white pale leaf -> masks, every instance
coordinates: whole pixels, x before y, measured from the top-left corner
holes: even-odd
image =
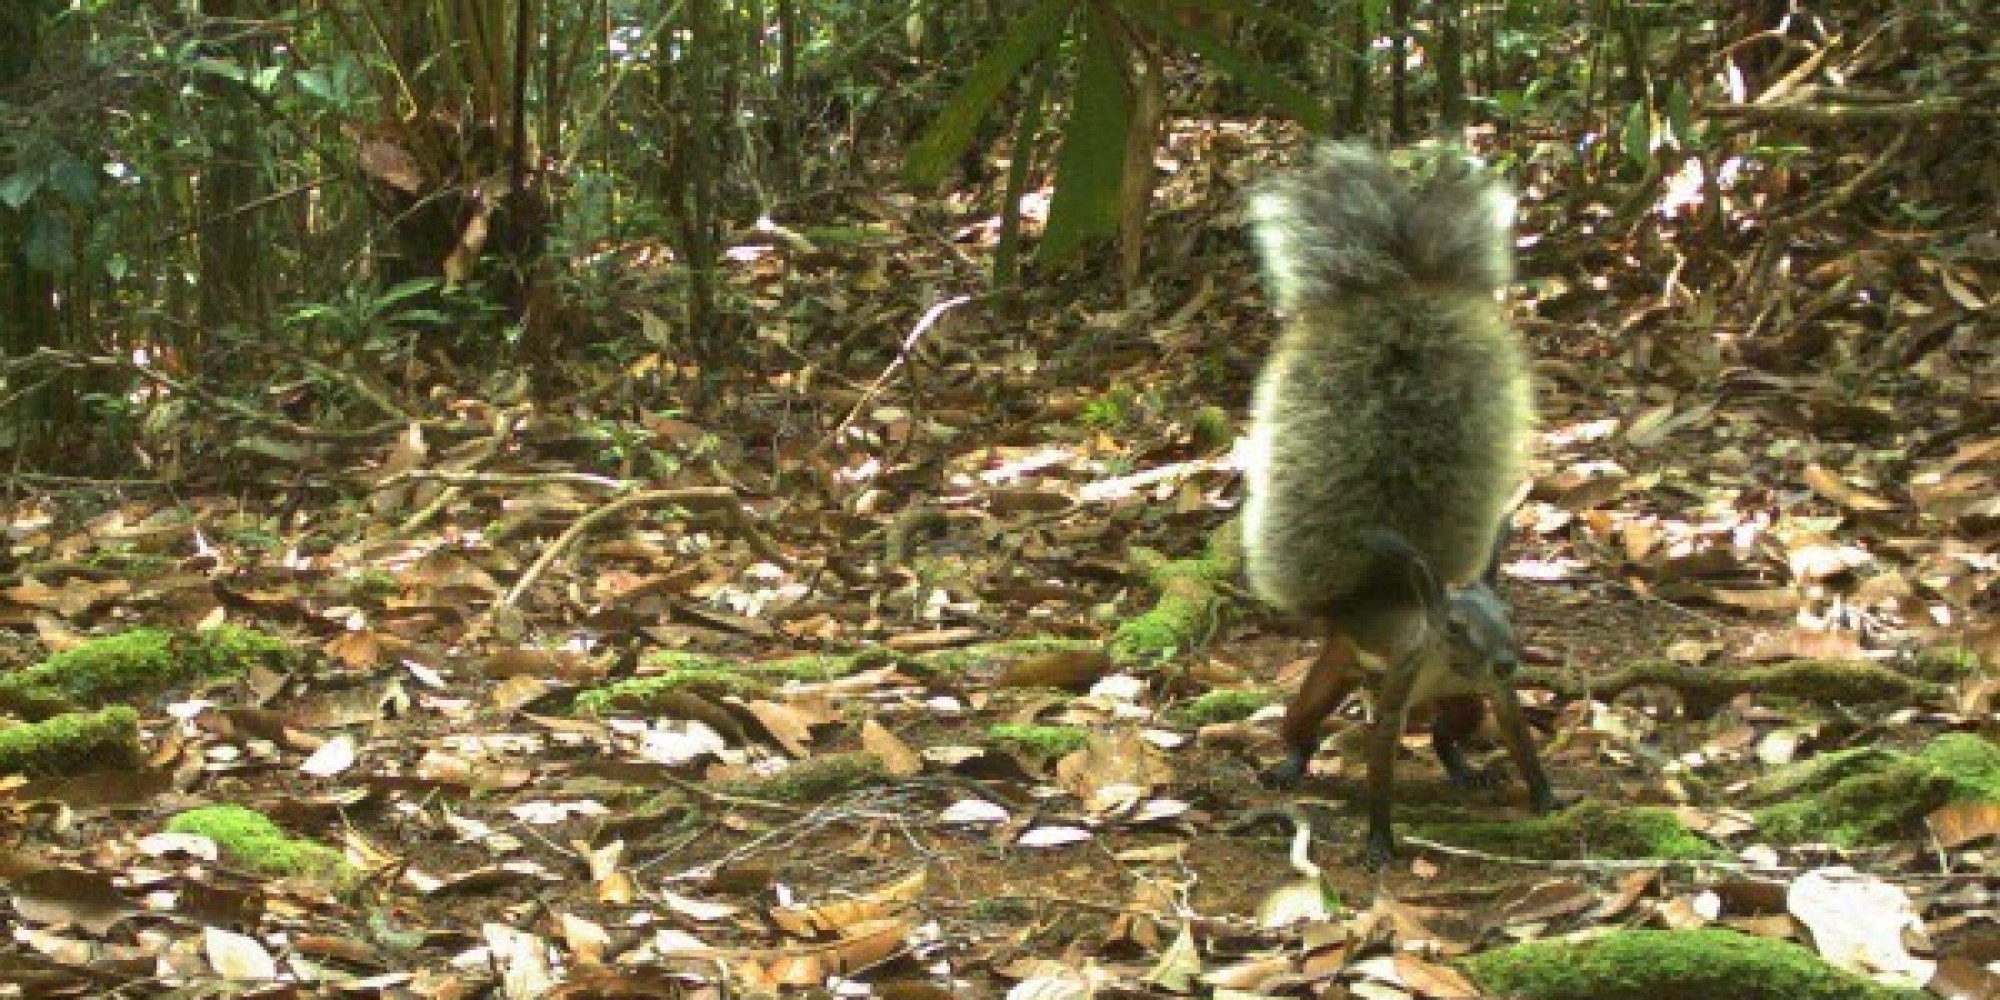
[[[1006,1000],[1087,1000],[1094,995],[1088,982],[1079,976],[1037,976],[1024,979],[1006,993]]]
[[[943,810],[938,818],[946,823],[963,824],[1002,823],[1009,819],[1009,812],[999,805],[980,799],[962,799]]]
[[[562,822],[574,816],[593,817],[607,815],[609,811],[605,806],[593,800],[584,800],[576,802],[551,802],[544,799],[516,804],[508,810],[515,818],[532,825],[551,825]]]
[[[676,912],[698,922],[712,922],[726,919],[742,912],[742,908],[734,905],[697,899],[677,894],[670,891],[663,891],[662,896],[667,905]]]
[[[276,961],[260,943],[254,938],[211,927],[204,930],[204,951],[211,966],[227,980],[238,982],[267,982],[277,979]]]
[[[141,838],[138,842],[139,850],[150,856],[159,857],[171,854],[188,856],[207,861],[215,861],[219,855],[219,849],[213,840],[207,837],[189,833],[159,832]]]
[[[1157,798],[1144,801],[1132,818],[1133,823],[1157,822],[1177,818],[1188,812],[1191,808],[1188,802],[1165,798]]]
[[[1016,841],[1017,846],[1033,848],[1047,848],[1064,846],[1090,840],[1093,836],[1089,831],[1073,826],[1043,826],[1030,830]]]
[[[1094,683],[1089,693],[1093,696],[1125,702],[1135,701],[1146,692],[1146,684],[1135,675],[1122,673],[1103,677]]]
[[[326,778],[345,772],[354,765],[357,755],[357,743],[350,735],[341,734],[323,744],[301,764],[300,769],[303,773],[317,777]]]
[[[645,732],[639,750],[640,756],[649,761],[670,766],[685,765],[705,756],[720,756],[728,747],[726,740],[712,728],[698,721],[686,720],[670,722]]]
[[[1882,982],[1914,988],[1928,982],[1936,970],[1936,963],[1914,957],[1907,950],[1903,939],[1906,931],[1922,932],[1922,923],[1910,898],[1900,887],[1841,866],[1807,872],[1792,883],[1787,894],[1787,910],[1811,931],[1814,946],[1830,964],[1874,977]]]
[[[1282,885],[1266,896],[1258,906],[1257,921],[1260,926],[1270,929],[1282,928],[1296,923],[1330,920],[1331,914],[1321,881],[1317,878],[1300,878]]]

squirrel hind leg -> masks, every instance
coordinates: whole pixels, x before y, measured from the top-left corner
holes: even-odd
[[[1267,785],[1283,789],[1294,788],[1301,782],[1320,743],[1323,721],[1360,687],[1366,676],[1358,650],[1348,635],[1337,628],[1330,632],[1323,647],[1287,705],[1280,730],[1287,752],[1285,759],[1263,773],[1262,778]]]

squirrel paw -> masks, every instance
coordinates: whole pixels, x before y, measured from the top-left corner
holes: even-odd
[[[1290,754],[1282,761],[1260,772],[1260,780],[1268,787],[1280,790],[1289,790],[1297,788],[1302,781],[1309,766],[1310,755],[1295,752]]]
[[[1380,871],[1393,863],[1396,853],[1395,840],[1392,831],[1386,827],[1378,828],[1371,826],[1367,835],[1363,857],[1363,862],[1370,871]]]
[[[1530,785],[1530,804],[1535,813],[1543,815],[1554,812],[1562,808],[1551,788],[1546,783],[1536,783]]]
[[[1448,781],[1455,790],[1464,794],[1479,794],[1490,793],[1499,787],[1499,779],[1489,771],[1474,769],[1468,766],[1463,766],[1457,769],[1447,768]]]

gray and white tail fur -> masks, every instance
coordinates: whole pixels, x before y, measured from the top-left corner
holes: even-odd
[[[1412,177],[1366,145],[1328,143],[1317,148],[1306,165],[1267,182],[1252,193],[1246,215],[1284,326],[1257,385],[1247,454],[1244,541],[1249,580],[1258,595],[1279,609],[1327,621],[1379,656],[1406,646],[1434,613],[1437,587],[1463,587],[1479,579],[1508,502],[1524,472],[1534,422],[1528,359],[1495,294],[1511,280],[1513,196],[1508,186],[1461,152],[1435,149],[1423,153]]]

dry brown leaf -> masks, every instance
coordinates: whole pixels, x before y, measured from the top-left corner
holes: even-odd
[[[1394,957],[1396,973],[1403,984],[1413,989],[1421,996],[1438,1000],[1472,1000],[1483,995],[1467,978],[1455,970],[1410,954],[1398,952]]]
[[[766,733],[794,758],[805,758],[810,752],[808,745],[812,739],[809,723],[790,706],[763,700],[751,700],[743,707],[761,726]]]
[[[1084,748],[1063,758],[1056,767],[1057,784],[1076,795],[1092,813],[1102,815],[1121,811],[1135,805],[1154,789],[1171,780],[1172,771],[1164,755],[1135,727],[1124,727],[1094,731]]]
[[[1789,588],[1774,588],[1750,590],[1700,587],[1697,591],[1716,603],[1749,611],[1769,613],[1794,613],[1803,602],[1797,591]]]
[[[1972,842],[1991,837],[2000,836],[2000,802],[1988,801],[1961,801],[1947,804],[1931,812],[1926,818],[1926,822],[1933,835],[1945,850],[1954,850]]]
[[[105,874],[73,868],[48,868],[18,877],[11,882],[13,907],[22,918],[41,924],[76,927],[100,936],[136,911]]]
[[[1001,688],[1051,688],[1079,693],[1089,690],[1091,686],[1115,668],[1107,651],[1099,649],[1056,650],[1025,658],[1006,665],[993,684]]]
[[[907,938],[915,926],[915,920],[908,915],[867,921],[850,926],[842,931],[842,940],[832,949],[833,967],[836,972],[850,974],[880,965],[905,949]]]
[[[772,907],[766,912],[780,928],[797,937],[814,938],[826,933],[837,933],[851,927],[872,921],[896,916],[903,907],[902,903],[871,900],[839,900],[819,905]]]
[[[1589,910],[1599,902],[1595,892],[1582,883],[1568,878],[1541,882],[1497,901],[1501,920],[1506,923],[1523,923],[1544,921]]]
[[[922,772],[923,760],[914,749],[877,721],[871,718],[863,723],[860,738],[862,749],[880,758],[887,773],[894,777],[909,777]]]
[[[1802,477],[1809,487],[1825,499],[1850,510],[1865,512],[1896,510],[1897,504],[1847,484],[1837,473],[1817,464],[1810,464],[1803,470]]]
[[[572,913],[565,912],[560,915],[559,924],[563,942],[579,962],[587,964],[602,964],[612,943],[609,934],[602,925]]]
[[[1693,895],[1679,895],[1670,899],[1656,911],[1662,924],[1670,930],[1691,930],[1703,928],[1712,923],[1718,915],[1720,900],[1711,893],[1701,893]]]
[[[1866,654],[1858,634],[1853,632],[1796,627],[1777,631],[1761,633],[1754,637],[1739,654],[1743,660],[1758,662],[1769,662],[1800,659],[1833,660],[1860,660]]]
[[[1618,920],[1631,911],[1644,896],[1657,890],[1660,883],[1660,871],[1656,869],[1643,869],[1626,873],[1618,878],[1616,890],[1602,900],[1598,907],[1592,914],[1593,919],[1603,921]]]
[[[959,627],[921,632],[903,633],[888,637],[883,644],[889,648],[906,652],[925,652],[968,645],[982,640],[987,634],[984,630],[971,627]]]
[[[1989,1000],[2000,995],[2000,976],[1980,964],[1962,956],[1948,956],[1941,961],[1927,986],[1930,992],[1945,1000]]]

